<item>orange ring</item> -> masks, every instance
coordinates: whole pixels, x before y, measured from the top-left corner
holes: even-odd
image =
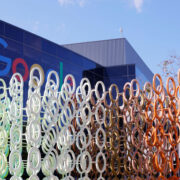
[[[176,109],[176,105],[172,100],[169,104],[168,113],[168,118],[169,118],[171,122],[175,122],[176,120],[177,110]],[[173,116],[172,112],[171,107],[174,109],[175,115]],[[174,116],[175,116],[175,117],[174,118]]]
[[[162,91],[163,87],[162,80],[161,76],[159,74],[155,74],[153,77],[153,88],[155,92],[155,93],[159,95]],[[160,89],[159,91],[156,87],[156,77],[158,77],[160,81]]]
[[[175,96],[176,88],[175,82],[173,78],[171,77],[169,77],[166,82],[166,85],[167,93],[171,98]],[[173,93],[172,94],[170,93],[169,84],[170,81],[172,81],[173,89]]]
[[[178,91],[180,94],[180,86],[177,86],[175,94],[176,99],[178,104],[178,108],[177,112],[178,114],[176,115],[180,115],[180,98],[178,96]]]
[[[180,70],[179,68],[177,75],[178,84],[180,85]]]
[[[178,89],[180,94],[180,85],[176,87],[176,89],[175,96],[177,101],[180,100],[180,98],[178,98]]]
[[[165,152],[169,152],[171,145],[169,143],[168,138],[169,136],[168,135],[164,135],[163,139],[163,143],[161,147],[161,149]]]
[[[160,95],[159,96],[159,97],[163,103],[165,100],[165,90],[163,88],[162,91]]]
[[[140,90],[139,97],[137,101],[137,107],[138,105],[141,109],[144,105],[144,101],[145,103],[144,98],[144,96],[143,91]]]
[[[140,90],[139,82],[135,79],[133,79],[130,84],[130,99],[135,97],[136,98],[139,96]],[[137,90],[135,90],[133,88],[134,83],[136,83],[137,87]],[[134,91],[137,91],[136,92],[136,93],[134,96]]]
[[[178,138],[179,140],[178,135],[178,134],[177,130],[175,126],[174,126],[170,127],[170,129],[171,132],[173,131],[175,132],[175,142],[173,139],[172,135],[169,131],[169,141],[172,146],[176,146],[178,142]]]
[[[153,126],[152,127],[150,127],[146,130],[146,136],[145,137],[146,137],[146,143],[151,147],[155,145],[156,142],[156,131],[155,128]],[[150,140],[148,140],[148,134],[151,131],[152,128],[152,136]],[[151,139],[154,141],[151,143]],[[153,138],[153,139],[152,138]]]
[[[178,131],[176,132],[179,132],[179,134],[177,142],[179,145],[180,142],[180,123],[176,123],[176,127],[178,127]]]
[[[153,96],[153,91],[152,86],[150,82],[146,82],[144,86],[144,94],[147,101],[151,101],[151,100]],[[147,96],[146,93],[149,93],[150,95],[150,97]],[[148,88],[148,86],[149,86],[149,87]],[[149,91],[151,92],[148,92]]]
[[[151,105],[151,102],[150,102],[146,105],[145,114],[145,115],[147,122],[152,123],[154,121],[155,117],[154,113],[152,119],[150,119],[148,114],[149,112],[148,108],[149,109],[150,107],[152,113],[153,111],[153,107],[149,105]]]
[[[179,162],[179,158],[178,154],[175,150],[171,152],[169,162],[170,167],[174,174],[176,174],[180,167],[178,166],[180,165]],[[173,161],[172,163],[173,159],[173,156],[172,158],[173,153],[175,153],[177,165],[176,164],[176,168],[173,167]]]
[[[154,107],[154,112],[155,116],[158,120],[162,119],[163,115],[164,115],[164,111],[163,104],[160,98],[158,98],[155,100]],[[157,103],[158,101],[162,112],[162,115],[160,116],[158,115],[157,110]]]
[[[156,128],[156,141],[155,145],[158,147],[162,145],[164,141],[163,137],[164,139],[164,130],[162,126],[160,125],[159,124]],[[159,129],[161,138],[160,142],[158,138],[157,139],[158,134],[159,133],[157,133]]]
[[[154,168],[157,172],[161,172],[162,173],[165,167],[166,163],[166,159],[165,155],[163,151],[157,151],[153,156],[153,164]],[[158,156],[157,158],[158,152],[162,159],[162,164],[161,167],[158,163]]]

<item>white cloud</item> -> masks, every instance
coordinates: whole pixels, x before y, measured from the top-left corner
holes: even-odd
[[[80,7],[83,7],[85,5],[86,1],[87,0],[78,0],[78,3]]]
[[[133,0],[134,7],[136,8],[137,12],[141,12],[142,11],[142,7],[144,2],[144,0]]]
[[[76,4],[80,6],[81,7],[83,7],[85,4],[87,0],[58,0],[59,4],[62,6],[72,4]]]

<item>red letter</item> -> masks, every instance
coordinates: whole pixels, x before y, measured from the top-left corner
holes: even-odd
[[[24,59],[20,58],[16,58],[13,62],[12,69],[13,74],[16,73],[16,68],[19,63],[23,65],[25,69],[25,74],[24,72],[23,78],[24,82],[28,79],[29,73],[28,65],[26,63]]]

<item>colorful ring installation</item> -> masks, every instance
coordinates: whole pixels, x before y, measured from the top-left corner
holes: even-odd
[[[23,77],[18,73],[13,74],[8,86],[4,80],[0,78],[0,179],[8,178],[14,180],[20,180],[25,178],[25,174],[28,174],[30,180],[39,180],[39,173],[44,176],[43,180],[52,179],[56,179],[71,180],[76,178],[80,179],[96,179],[100,180],[109,179],[179,179],[179,175],[180,165],[178,153],[178,146],[180,142],[180,125],[179,121],[180,111],[179,85],[177,87],[174,79],[170,76],[166,82],[166,90],[164,88],[161,76],[158,74],[154,74],[152,86],[150,82],[145,83],[142,90],[138,81],[134,79],[124,85],[123,92],[119,92],[119,88],[116,84],[112,84],[107,91],[102,81],[98,81],[93,89],[88,78],[82,78],[77,88],[75,79],[72,75],[68,74],[65,78],[60,91],[59,90],[59,78],[57,72],[51,70],[47,77],[46,83],[43,90],[44,74],[41,66],[32,65],[29,78],[27,100],[24,105],[24,89]],[[179,84],[180,70],[178,73],[178,84]]]

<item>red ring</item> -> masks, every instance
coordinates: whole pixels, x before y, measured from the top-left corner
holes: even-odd
[[[24,82],[28,79],[29,73],[28,65],[27,64],[24,59],[20,58],[16,58],[13,62],[12,66],[12,70],[13,74],[16,73],[16,68],[18,63],[19,65],[19,63],[23,65],[25,69],[25,72],[23,76],[23,80]],[[17,77],[18,81],[20,81],[19,77]]]

